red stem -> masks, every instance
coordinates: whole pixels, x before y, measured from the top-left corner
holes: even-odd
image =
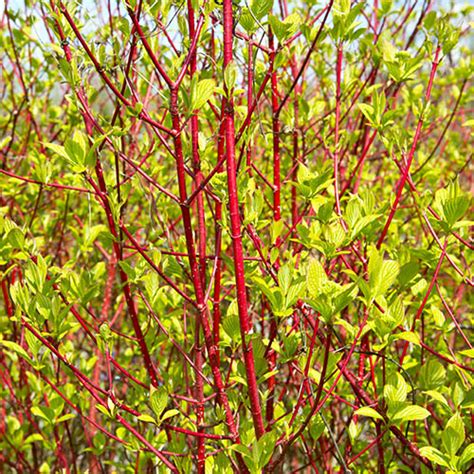
[[[377,248],[380,248],[385,238],[398,206],[405,184],[408,178],[410,169],[417,146],[424,120],[423,113],[422,113],[418,121],[411,148],[408,155],[405,169],[399,182],[394,202],[391,207],[390,213],[377,243]],[[439,63],[438,57],[441,51],[441,45],[436,48],[435,56],[433,61],[429,80],[425,96],[426,105],[429,101],[436,71]]]
[[[252,417],[257,438],[261,437],[265,432],[260,404],[257,382],[256,377],[252,344],[248,339],[251,324],[248,312],[248,306],[245,282],[245,274],[243,256],[243,251],[237,182],[237,173],[235,155],[235,141],[234,108],[232,94],[233,90],[227,90],[228,98],[224,106],[224,113],[227,159],[227,174],[231,235],[233,246],[233,254],[238,308],[242,343]],[[223,0],[224,38],[224,69],[230,65],[233,60],[233,11],[232,0]]]

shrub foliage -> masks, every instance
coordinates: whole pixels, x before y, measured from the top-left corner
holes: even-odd
[[[470,213],[472,181],[472,61],[472,9],[457,2],[314,0],[154,0],[81,1],[7,0],[1,16],[0,199],[0,460],[6,472],[181,472],[462,473],[473,469],[473,339]]]

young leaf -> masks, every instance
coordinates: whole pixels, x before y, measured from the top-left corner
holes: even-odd
[[[394,336],[394,339],[399,340],[404,340],[410,342],[419,346],[420,344],[420,338],[418,334],[410,331],[404,331]]]
[[[234,87],[236,83],[237,77],[237,69],[235,64],[232,60],[226,67],[224,73],[224,82],[226,87],[228,91],[231,91]]]
[[[307,273],[307,286],[309,294],[312,298],[316,298],[321,292],[324,285],[327,281],[327,276],[321,264],[318,260],[314,259],[309,262]]]
[[[260,20],[264,17],[271,11],[273,4],[273,0],[253,0],[250,5],[250,8],[254,16],[259,20]]]
[[[454,456],[457,452],[464,442],[465,438],[465,427],[460,415],[457,413],[451,417],[446,426],[442,434],[442,441],[446,451],[450,456]]]
[[[445,467],[449,467],[448,459],[446,457],[442,452],[435,448],[431,446],[428,446],[420,448],[420,454],[428,459],[434,463]]]
[[[374,118],[374,108],[372,105],[365,103],[359,103],[361,104],[357,104],[359,108],[369,123],[370,125],[374,126],[375,123]]]
[[[194,83],[191,92],[191,110],[196,111],[203,107],[213,95],[215,88],[215,81],[212,79],[203,79],[196,83]]]
[[[170,418],[180,413],[179,412],[179,411],[175,409],[170,409],[163,413],[163,414],[161,417],[160,421],[163,421],[162,422],[169,418]]]
[[[374,409],[370,407],[362,407],[355,411],[355,414],[362,416],[370,417],[371,418],[383,420],[383,417]]]
[[[397,421],[402,422],[407,421],[422,420],[430,416],[430,412],[424,408],[420,406],[414,405],[410,405],[397,412],[393,418],[393,421]]]
[[[269,22],[271,26],[273,32],[281,44],[287,39],[288,39],[296,33],[298,29],[301,22],[301,18],[296,12],[287,16],[283,21],[279,20],[276,16],[272,15],[269,16]]]
[[[12,341],[1,340],[0,344],[7,348],[11,350],[30,363],[33,364],[33,362],[29,356],[25,349],[18,344]]]
[[[152,409],[156,416],[160,419],[163,411],[166,407],[168,402],[168,394],[164,388],[156,389],[153,388],[150,392],[150,404]]]
[[[255,14],[252,12],[250,12],[248,8],[244,7],[242,10],[239,20],[240,25],[246,30],[248,34],[253,34],[256,30],[257,28],[257,24],[254,18]]]
[[[100,404],[96,404],[96,408],[101,412],[108,417],[111,417],[111,413],[109,411],[104,405]]]
[[[284,265],[279,269],[278,273],[278,277],[279,285],[284,295],[285,293],[285,296],[288,292],[291,284],[292,278],[290,267],[288,265]]]
[[[464,467],[473,459],[474,459],[474,443],[470,443],[464,450],[459,460],[459,463],[462,469]]]
[[[151,423],[156,424],[156,420],[152,417],[151,416],[146,414],[141,414],[143,415],[138,416],[138,420],[148,423]]]
[[[48,407],[44,406],[35,406],[31,408],[31,413],[34,415],[39,417],[43,419],[49,423],[53,424],[55,418],[54,411]]]
[[[7,236],[7,239],[14,249],[15,248],[22,250],[24,247],[25,241],[25,237],[22,231],[17,227],[13,227],[9,232]]]

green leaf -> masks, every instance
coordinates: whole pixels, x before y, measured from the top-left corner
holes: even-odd
[[[25,238],[23,232],[17,227],[13,227],[8,233],[7,238],[8,242],[13,246],[11,247],[22,250],[24,247],[25,242]]]
[[[231,446],[230,445],[229,449],[237,452],[248,458],[251,458],[251,453],[250,449],[245,446],[244,446],[241,444],[235,444]]]
[[[393,421],[397,421],[401,422],[406,421],[422,420],[430,416],[430,412],[424,408],[420,406],[414,405],[410,405],[397,412],[393,417]]]
[[[57,144],[51,143],[45,143],[44,146],[49,149],[53,151],[54,153],[58,155],[64,159],[69,161],[69,156],[65,149],[65,147]]]
[[[341,13],[345,15],[346,15],[350,12],[351,4],[351,0],[337,0],[335,3],[335,9],[337,10]]]
[[[392,260],[383,260],[380,252],[373,246],[369,252],[369,257],[368,270],[370,290],[373,298],[384,295],[397,278],[399,271],[399,267],[398,263]]]
[[[344,285],[339,288],[334,292],[333,297],[333,310],[334,314],[340,313],[344,309],[356,298],[358,292],[358,288],[356,284],[350,284],[348,285]]]
[[[89,246],[90,245],[94,243],[101,233],[102,234],[107,234],[108,230],[106,226],[102,224],[97,224],[99,225],[89,226],[84,226],[84,237],[85,245]]]
[[[449,404],[445,397],[442,394],[435,390],[429,390],[422,392],[424,393],[432,398],[432,399],[437,401],[444,405],[447,408],[449,408]]]
[[[299,282],[292,284],[292,285],[289,289],[286,296],[285,303],[286,307],[289,308],[293,306],[305,291],[306,285],[305,281],[299,281]]]
[[[195,111],[201,109],[208,101],[212,96],[216,87],[214,79],[203,79],[198,82],[194,82],[191,91],[191,103],[190,110]]]
[[[124,261],[120,260],[122,261],[119,261],[119,265],[121,268],[126,274],[132,281],[136,279],[136,272],[135,268],[131,266],[128,262]]]
[[[428,446],[420,448],[420,454],[429,460],[434,463],[445,467],[449,467],[448,461],[446,457],[442,452],[435,448],[431,446]]]
[[[442,434],[442,439],[443,445],[450,456],[454,456],[457,452],[464,442],[465,438],[465,429],[464,424],[459,414],[457,413],[451,417],[446,426]]]
[[[369,283],[372,288],[378,288],[380,277],[380,273],[383,261],[380,252],[373,246],[369,251],[369,257],[367,269],[369,278]]]
[[[473,459],[474,459],[474,443],[470,443],[464,450],[461,456],[460,455],[459,463],[461,467],[461,468],[466,465]]]
[[[398,334],[394,336],[394,339],[399,340],[404,340],[410,342],[419,346],[421,345],[420,338],[418,334],[410,331],[406,331]]]
[[[150,392],[150,404],[153,411],[158,418],[160,418],[163,411],[166,407],[168,403],[168,394],[164,388],[160,388],[158,389],[152,388]]]
[[[81,131],[76,129],[73,134],[72,139],[67,139],[65,145],[65,149],[68,155],[71,162],[79,164],[85,164],[85,160],[88,147],[88,140],[86,135]]]
[[[179,411],[175,409],[170,409],[163,413],[163,414],[161,417],[160,421],[163,421],[162,422],[169,418],[170,418],[179,414]]]
[[[237,68],[234,61],[230,61],[225,68],[224,75],[224,82],[226,87],[228,91],[231,91],[235,86],[237,78]]]
[[[269,22],[272,31],[279,41],[282,42],[286,37],[286,27],[284,23],[275,16],[270,14],[269,18]]]
[[[447,194],[446,199],[443,203],[443,212],[449,225],[452,226],[465,214],[469,207],[470,201],[469,197],[463,193],[457,181],[455,181],[451,184],[450,184],[447,190]]]
[[[278,302],[276,296],[274,292],[274,288],[271,288],[267,282],[262,278],[258,277],[253,277],[252,281],[255,283],[260,290],[268,299],[272,306],[277,306]]]
[[[423,366],[420,372],[420,379],[419,386],[425,388],[429,389],[433,389],[439,387],[443,385],[446,379],[446,370],[440,362],[436,360],[430,359]]]
[[[381,278],[379,285],[379,293],[384,294],[396,280],[399,272],[399,265],[396,261],[390,260],[385,260],[382,265],[380,278]]]
[[[241,14],[239,18],[239,22],[242,27],[246,30],[248,34],[252,34],[256,31],[257,27],[254,17],[248,8],[244,7]]]
[[[44,441],[44,439],[42,435],[38,433],[36,433],[29,436],[23,441],[24,443],[25,444],[29,444],[38,441]]]
[[[31,413],[34,415],[39,417],[52,424],[54,422],[54,418],[55,418],[53,410],[48,407],[43,407],[35,406],[31,408]]]
[[[76,415],[72,413],[68,413],[56,419],[55,423],[60,423],[68,420],[73,419],[77,416]]]
[[[429,30],[433,27],[436,21],[437,13],[436,11],[430,11],[425,17],[423,23],[425,28]]]
[[[362,424],[357,423],[352,420],[351,421],[348,428],[348,432],[350,440],[353,442],[358,439],[361,433]]]
[[[277,239],[281,234],[284,228],[284,224],[283,220],[273,221],[271,229],[272,243],[275,243]]]
[[[309,294],[312,298],[316,298],[321,292],[323,287],[328,279],[323,267],[319,261],[313,258],[308,265],[307,276],[307,286]]]
[[[357,104],[359,108],[367,120],[368,120],[369,124],[373,125],[375,123],[374,120],[374,109],[372,105],[364,103],[360,103],[362,104]]]
[[[355,414],[362,416],[370,417],[371,418],[383,420],[383,416],[374,409],[370,407],[362,407],[355,411]]]
[[[442,214],[449,228],[452,228],[458,220],[460,220],[467,211],[470,205],[470,198],[468,194],[462,191],[458,182],[459,181],[453,181],[447,188],[438,190],[435,195],[434,207]]]
[[[404,402],[406,401],[409,389],[408,385],[402,376],[398,372],[392,381],[384,386],[383,393],[389,407],[390,408],[395,407],[396,412],[400,406],[404,406]]]
[[[279,373],[278,370],[274,370],[264,374],[263,376],[259,378],[257,382],[260,384]]]
[[[443,205],[444,214],[449,225],[452,226],[465,214],[469,207],[469,199],[464,196],[460,196],[455,198],[447,200]]]
[[[240,341],[240,322],[239,317],[237,313],[228,313],[226,317],[225,317],[223,321],[222,326],[227,335],[234,341]]]
[[[96,404],[96,408],[101,412],[108,417],[111,417],[111,413],[109,411],[104,405],[100,404]]]
[[[292,278],[291,271],[288,265],[284,265],[279,269],[278,274],[278,279],[279,285],[282,291],[285,296],[288,292],[291,284]]]
[[[2,340],[4,341],[0,341],[1,344],[8,349],[12,350],[14,352],[27,361],[32,364],[33,362],[29,356],[25,349],[18,344],[12,341],[8,341]]]
[[[398,280],[401,285],[405,285],[409,283],[418,273],[419,269],[419,264],[415,261],[410,261],[403,265],[400,270],[398,277]]]
[[[467,349],[459,352],[459,354],[470,358],[474,358],[474,349]]]
[[[135,117],[139,117],[143,109],[144,104],[140,102],[136,102],[134,106],[127,106],[127,111],[129,112],[131,116]]]
[[[152,417],[151,416],[146,414],[141,414],[143,415],[138,416],[138,420],[148,423],[151,423],[156,424],[156,420]]]
[[[254,16],[259,20],[260,20],[268,14],[272,10],[273,4],[273,0],[253,0],[250,5],[250,8]]]
[[[321,418],[321,416],[315,416],[311,421],[311,422],[309,426],[309,430],[310,434],[314,441],[317,441],[325,431],[325,425]]]
[[[269,22],[272,30],[275,35],[281,44],[287,39],[294,35],[297,31],[301,22],[301,17],[296,13],[287,16],[283,21],[279,20],[276,16],[272,15],[269,16]]]
[[[256,464],[259,469],[263,469],[267,464],[270,460],[274,450],[277,438],[277,434],[274,430],[263,434],[263,436],[257,441],[258,451],[257,462]]]

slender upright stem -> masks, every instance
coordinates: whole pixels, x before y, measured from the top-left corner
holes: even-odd
[[[240,214],[237,181],[237,174],[235,152],[235,140],[234,107],[232,95],[233,90],[226,90],[228,97],[224,107],[225,132],[227,160],[226,162],[229,204],[231,236],[233,245],[233,255],[237,297],[242,343],[252,417],[257,438],[261,437],[265,431],[263,422],[258,390],[252,344],[249,339],[249,335],[252,324],[249,315],[246,289]],[[233,61],[233,13],[232,0],[223,0],[224,36],[224,68],[228,67]]]
[[[271,94],[272,116],[272,134],[273,166],[273,221],[277,222],[281,220],[281,168],[280,145],[280,120],[278,114],[279,103],[278,88],[278,78],[275,66],[275,54],[276,56],[273,33],[269,30],[269,41],[271,73]],[[273,420],[274,414],[274,401],[276,382],[275,376],[273,374],[268,380],[268,396],[266,406],[266,420],[268,424]],[[269,338],[272,342],[275,338],[277,333],[277,324],[274,314],[270,314]],[[276,364],[276,353],[271,346],[268,353],[269,370],[274,372]],[[281,242],[278,236],[276,246]],[[279,266],[278,258],[274,265]]]
[[[199,373],[202,372],[203,362],[203,349],[200,336],[201,328],[201,322],[198,316],[195,322],[194,349],[194,362],[198,372],[196,376],[194,395],[198,403],[196,405],[196,415],[197,431],[202,433],[204,420],[204,403],[203,380]],[[206,234],[205,217],[203,197],[202,191],[196,196],[196,203],[198,219],[198,235],[199,263],[199,270],[201,283],[205,288],[206,280]],[[192,160],[195,188],[199,188],[203,180],[200,161],[198,135],[199,132],[197,111],[193,111],[191,118]],[[205,470],[205,440],[201,437],[197,437],[196,441],[197,445],[197,470],[198,474],[204,474]],[[188,12],[188,26],[191,37],[195,38],[195,18],[193,5],[191,0],[188,0],[187,4]],[[189,72],[191,79],[195,76],[197,63],[196,48],[190,52]]]
[[[424,122],[424,117],[422,112],[417,124],[412,144],[407,159],[406,165],[401,178],[398,184],[395,199],[391,207],[390,213],[383,228],[382,232],[377,242],[377,248],[380,248],[385,238],[399,204],[403,190],[409,176],[411,166],[420,136],[422,127]],[[439,62],[439,57],[441,50],[441,46],[437,46],[435,53],[435,56],[433,60],[429,80],[425,94],[425,103],[429,102],[436,72]]]
[[[231,410],[219,368],[219,363],[217,351],[213,338],[209,322],[209,311],[205,302],[204,293],[201,277],[197,260],[189,206],[185,204],[181,204],[181,210],[183,221],[185,237],[191,275],[195,293],[199,316],[203,330],[210,363],[218,394],[218,398],[225,411],[226,419],[231,435],[237,443],[239,439],[239,436],[232,411]],[[176,131],[174,138],[179,193],[182,203],[186,203],[187,199],[186,180],[186,174],[184,162],[183,147],[181,136],[179,115],[178,108],[178,89],[172,88],[170,98],[170,110],[173,126]]]
[[[340,118],[341,96],[341,90],[343,50],[343,44],[341,40],[337,46],[336,73],[336,100],[334,142],[335,140],[334,151],[334,162],[333,166],[334,172],[334,189],[336,213],[339,217],[341,215],[341,211],[339,193],[339,168],[340,164],[339,162],[340,158],[339,151],[339,136]]]

